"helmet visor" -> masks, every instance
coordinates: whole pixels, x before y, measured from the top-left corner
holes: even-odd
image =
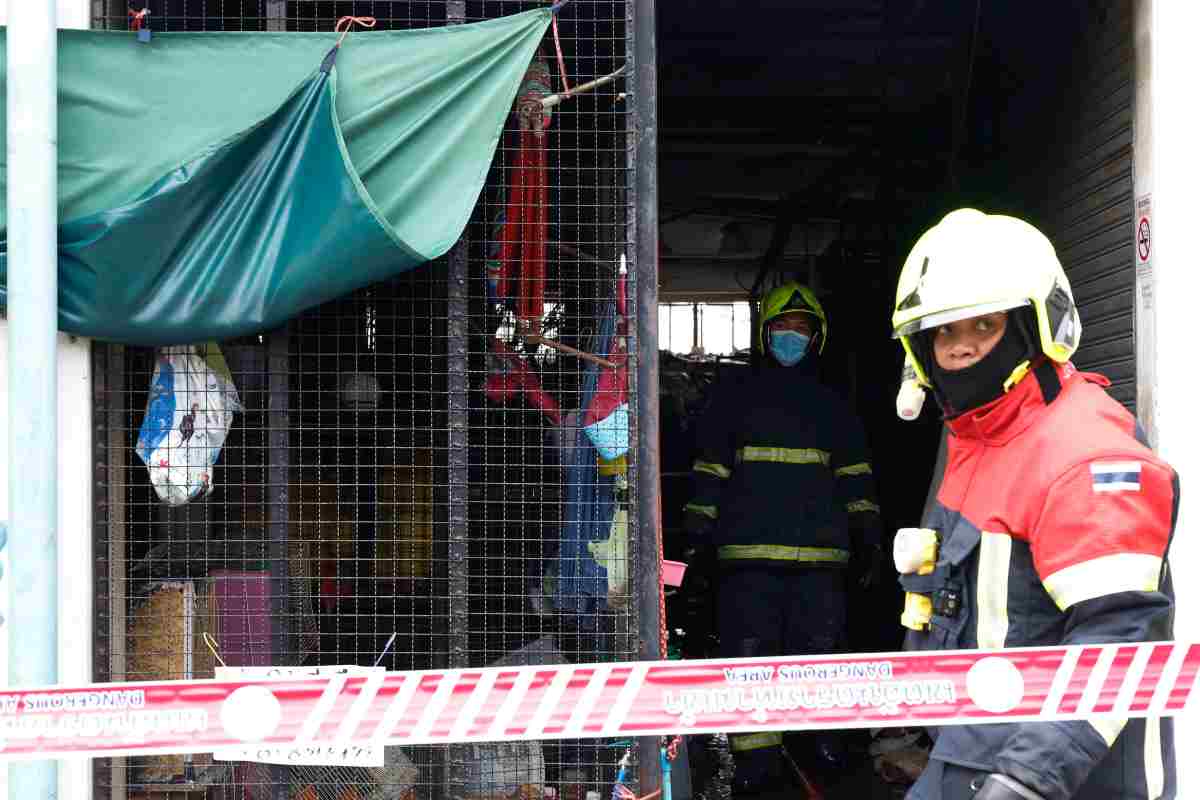
[[[938,327],[942,325],[974,317],[1030,305],[1030,301],[1025,299],[1014,301],[1000,301],[951,309],[927,315],[904,324],[894,329],[893,338],[895,339]]]

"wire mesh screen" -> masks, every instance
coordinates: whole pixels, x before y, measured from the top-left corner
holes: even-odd
[[[616,71],[626,60],[625,2],[574,0],[558,16],[558,47],[549,33],[521,86],[476,211],[460,244],[448,256],[305,313],[281,329],[219,344],[219,357],[236,392],[236,410],[203,494],[181,505],[166,504],[137,445],[166,351],[101,344],[94,347],[97,435],[97,680],[208,678],[217,665],[380,665],[396,669],[629,660],[638,657],[636,474],[622,403],[636,420],[636,399],[621,388],[633,326],[622,304],[621,256],[628,247],[628,110],[620,80],[543,110],[528,103],[583,82]],[[275,766],[192,756],[116,759],[97,764],[97,796],[379,800],[454,797],[476,799],[608,796],[622,741],[565,741],[387,749],[384,767]],[[341,15],[373,15],[381,28],[429,27],[498,17],[543,5],[507,0],[380,2],[165,0],[148,2],[153,30],[330,30]],[[123,30],[129,25],[126,5],[96,0],[93,26]]]

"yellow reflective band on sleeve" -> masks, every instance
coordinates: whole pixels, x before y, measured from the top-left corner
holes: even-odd
[[[839,477],[843,477],[872,474],[871,464],[867,462],[863,462],[838,468],[834,471],[835,476]]]
[[[1148,798],[1160,798],[1165,790],[1165,767],[1162,752],[1162,719],[1158,717],[1148,717],[1145,721],[1144,752],[1144,765]]]
[[[782,734],[778,732],[766,732],[764,733],[742,734],[734,734],[729,736],[731,751],[739,752],[782,745],[783,739]]]
[[[710,505],[703,505],[695,503],[687,503],[684,508],[685,511],[699,514],[714,520],[718,519],[718,507]]]
[[[982,532],[979,548],[976,597],[977,611],[976,636],[979,648],[997,649],[1005,647],[1009,624],[1008,604],[1009,586],[1009,575],[1012,556],[1012,537],[1003,533]]]
[[[847,513],[852,513],[873,512],[879,514],[881,510],[877,503],[867,500],[858,500],[847,503],[846,507]]]
[[[1107,746],[1111,748],[1127,723],[1127,718],[1089,718],[1088,721],[1093,728],[1106,742]]]
[[[1120,553],[1101,557],[1067,567],[1045,578],[1042,583],[1059,608],[1063,611],[1079,602],[1125,591],[1157,591],[1163,559],[1155,555],[1134,553]]]
[[[792,448],[757,446],[746,446],[737,451],[737,462],[762,462],[796,464],[819,464],[829,466],[831,456],[828,451],[808,448]]]
[[[728,479],[731,475],[731,471],[726,467],[720,464],[700,461],[698,460],[693,463],[693,471],[711,475],[723,479]]]
[[[844,564],[850,561],[850,551],[834,548],[803,547],[782,545],[725,545],[718,548],[718,558],[722,560],[766,560],[817,563],[833,563]]]

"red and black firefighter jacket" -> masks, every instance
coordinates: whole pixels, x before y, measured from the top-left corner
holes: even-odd
[[[947,460],[936,503],[924,525],[941,533],[939,556],[933,575],[901,575],[902,586],[932,596],[934,612],[928,631],[909,631],[906,646],[916,650],[1011,647],[1157,641],[1170,639],[1173,598],[1166,558],[1179,504],[1176,473],[1144,444],[1134,417],[1106,394],[1107,379],[1044,361],[1004,397],[949,421]],[[1175,797],[1173,734],[1169,719],[1105,719],[941,727],[931,757],[968,768],[1005,773],[1049,800],[1108,797],[1135,800]],[[912,800],[937,797],[913,789]]]
[[[718,385],[697,430],[696,458],[693,467],[695,494],[684,510],[710,518],[717,558],[724,564],[749,565],[846,566],[854,546],[879,546],[880,525],[870,459],[862,426],[840,397],[817,381],[812,364],[806,361],[793,367],[767,367]],[[851,543],[851,528],[860,541]]]

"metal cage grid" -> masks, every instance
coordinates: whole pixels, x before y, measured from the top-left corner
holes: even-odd
[[[630,115],[620,81],[556,106],[545,134],[545,312],[536,331],[489,301],[486,276],[519,160],[518,115],[511,115],[474,217],[460,243],[443,259],[307,312],[281,329],[220,344],[242,404],[224,444],[209,496],[175,508],[158,501],[134,448],[157,355],[152,349],[97,344],[94,348],[96,429],[96,680],[206,677],[219,656],[229,663],[385,665],[394,669],[627,660],[639,657],[639,588],[637,447],[620,464],[577,459],[589,360],[539,342],[537,336],[590,353],[616,296],[620,258],[631,250]],[[170,757],[97,762],[96,797],[294,798],[301,800],[540,797],[551,786],[566,800],[608,795],[622,742],[566,741],[499,746],[396,748],[384,769],[283,767]],[[493,18],[544,5],[516,0],[288,0],[149,0],[152,30],[330,30],[341,15],[375,16],[381,28],[429,27]],[[566,72],[572,85],[613,72],[628,59],[625,0],[574,0],[558,16]],[[496,341],[508,346],[562,410],[557,422],[538,409],[534,391],[497,391]],[[587,550],[574,508],[601,480],[614,497],[605,548]],[[92,27],[121,30],[129,24],[124,3],[95,0]],[[218,628],[238,631],[233,652],[209,653],[199,634]],[[599,582],[561,579],[590,558],[609,567]],[[562,92],[554,42],[549,33],[538,56]],[[636,319],[629,319],[630,383],[636,366]],[[631,279],[629,314],[636,315],[636,280]],[[630,417],[637,420],[636,393],[630,387]]]

